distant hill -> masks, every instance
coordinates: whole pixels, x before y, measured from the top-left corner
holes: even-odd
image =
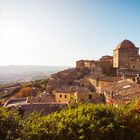
[[[45,79],[49,77],[52,73],[55,73],[62,70],[69,68],[68,66],[43,66],[27,65],[18,65],[20,66],[14,65],[10,65],[12,66],[0,66],[0,83],[18,82],[23,82],[35,80]]]

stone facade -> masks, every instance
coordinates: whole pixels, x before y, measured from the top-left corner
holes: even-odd
[[[109,62],[112,66],[113,64],[113,57],[108,55],[104,55],[106,56],[102,56],[100,59],[100,61],[105,62]]]
[[[111,74],[115,73],[117,75],[121,75],[121,73],[122,73],[128,76],[136,76],[137,73],[140,73],[140,61],[139,48],[136,47],[132,42],[128,40],[125,40],[123,41],[117,45],[117,46],[113,51],[113,57],[111,56],[106,55],[101,57],[99,61],[89,60],[80,60],[76,62],[76,67],[82,69],[87,69],[91,71],[91,72],[94,71],[94,72],[101,71],[101,73],[106,74]]]
[[[119,81],[120,79],[120,77],[114,77],[103,75],[97,76],[91,75],[89,79],[91,84],[94,85],[98,93],[99,92],[100,93],[104,91],[104,89],[105,89],[112,86],[113,83]]]
[[[140,71],[140,61],[139,48],[136,47],[132,42],[128,40],[125,40],[121,42],[116,48],[113,52],[113,67],[119,69],[125,69],[137,71]]]
[[[55,98],[56,102],[67,102],[67,103],[71,102],[72,98],[74,98],[74,93],[72,92],[55,92]]]
[[[86,69],[91,70],[95,68],[96,64],[97,63],[93,60],[78,60],[80,61],[76,61],[76,67],[80,69]]]
[[[80,69],[81,70],[87,69],[88,70],[91,72],[96,71],[101,71],[101,73],[109,73],[111,68],[112,68],[113,64],[113,57],[111,56],[103,56],[99,61],[89,60],[82,60],[76,61],[76,67]]]
[[[74,98],[75,96],[75,101],[78,102],[84,102],[89,101],[93,101],[94,93],[95,92],[91,92],[86,88],[80,88],[76,93],[75,91]]]
[[[56,102],[68,103],[73,102],[85,102],[91,100],[89,101],[93,101],[94,96],[93,96],[95,92],[90,91],[88,88],[84,87],[73,86],[71,87],[67,87],[64,89],[56,89],[53,94],[55,95],[55,98]]]
[[[48,79],[48,83],[46,88],[47,92],[53,92],[53,91],[57,89],[55,88],[62,86],[62,85],[64,86],[73,85],[73,81],[76,80],[78,80],[84,78],[84,77],[88,72],[89,74],[89,70],[85,69],[80,69],[76,67],[76,68],[69,69],[67,70],[61,71],[55,74],[52,74],[50,78]]]

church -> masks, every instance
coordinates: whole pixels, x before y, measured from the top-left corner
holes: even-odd
[[[123,71],[128,75],[132,75],[138,73],[140,73],[140,61],[139,48],[134,45],[134,43],[128,40],[125,40],[118,44],[118,45],[115,49],[114,51],[113,49],[113,68],[117,70],[117,71],[119,75],[119,71]]]

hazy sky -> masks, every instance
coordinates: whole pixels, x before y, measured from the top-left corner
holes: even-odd
[[[137,47],[140,47],[140,0],[0,0],[0,65],[30,65],[28,64],[37,65],[65,65],[74,66],[76,60],[81,59],[98,59],[100,56],[108,54],[108,55],[112,55],[112,51],[119,42],[125,39],[128,39],[134,42]]]

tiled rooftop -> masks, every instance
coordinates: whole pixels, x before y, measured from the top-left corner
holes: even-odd
[[[105,94],[109,97],[111,94],[112,91],[113,93],[113,98],[115,101],[116,102],[123,103],[127,103],[134,99],[136,99],[140,98],[140,84],[137,84],[131,81],[125,80],[121,80],[123,81],[120,81],[116,83],[113,84],[112,87],[107,87],[109,88],[105,90]]]

